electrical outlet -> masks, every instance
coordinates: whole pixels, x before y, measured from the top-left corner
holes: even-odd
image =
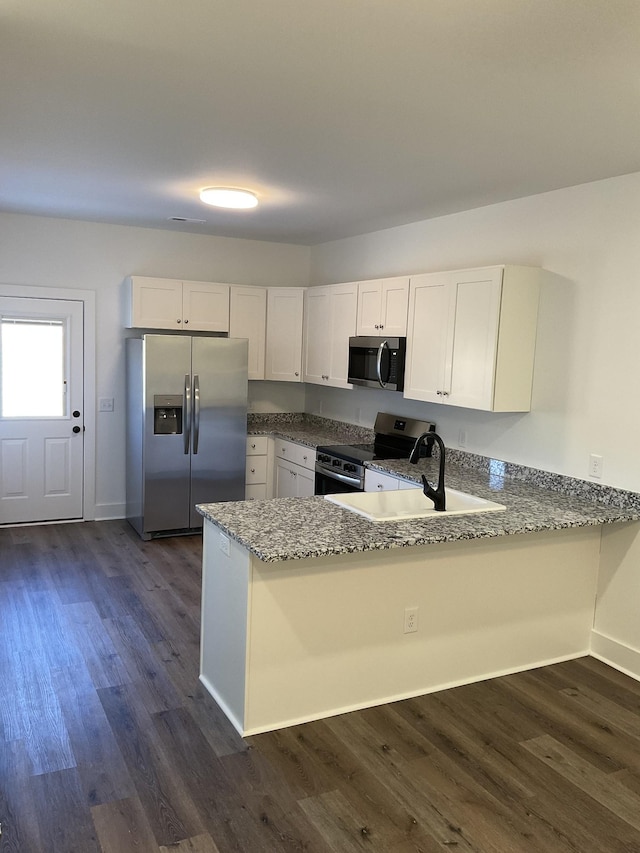
[[[99,402],[98,407],[99,412],[114,412],[114,398],[99,398]]]
[[[589,461],[589,476],[593,478],[601,478],[603,470],[603,456],[595,454],[590,454]]]
[[[229,557],[230,554],[230,542],[228,537],[224,534],[220,532],[219,539],[219,546],[222,553]]]
[[[408,633],[417,632],[418,628],[418,607],[406,607],[404,613],[404,633]]]
[[[466,429],[462,428],[459,431],[458,443],[460,448],[465,448],[467,441],[467,436]]]

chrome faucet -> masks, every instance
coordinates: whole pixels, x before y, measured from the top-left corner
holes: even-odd
[[[438,444],[439,450],[439,472],[437,485],[434,489],[429,483],[424,475],[422,475],[423,487],[424,494],[434,502],[434,509],[437,511],[445,511],[446,507],[445,494],[445,446],[440,436],[434,432],[425,432],[418,437],[410,453],[408,461],[413,464],[417,463],[420,456],[420,448],[425,439],[433,439]]]

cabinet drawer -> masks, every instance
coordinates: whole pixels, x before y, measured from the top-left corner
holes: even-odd
[[[247,447],[246,456],[265,455],[268,453],[268,448],[269,436],[247,436]]]
[[[399,481],[396,477],[376,471],[366,470],[365,475],[365,491],[369,492],[374,491],[383,491],[398,490],[399,486]]]
[[[245,484],[267,483],[267,455],[255,456],[247,458],[246,469]]]
[[[275,444],[275,456],[287,460],[310,470],[315,469],[315,462],[316,454],[314,449],[309,447],[292,442],[280,439],[276,439]]]
[[[403,479],[398,480],[399,485],[399,489],[420,489],[423,487],[419,484],[414,482],[410,482]]]
[[[245,488],[245,500],[264,500],[268,498],[267,491],[267,487],[266,483],[259,483],[257,484],[248,484]]]

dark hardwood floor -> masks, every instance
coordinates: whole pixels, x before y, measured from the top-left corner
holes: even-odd
[[[446,850],[504,853],[527,851],[598,853],[640,850],[640,684],[594,660],[587,658],[241,740],[198,682],[201,540],[191,536],[143,543],[124,521],[0,529],[0,853],[185,853],[304,851],[308,853],[429,853]]]

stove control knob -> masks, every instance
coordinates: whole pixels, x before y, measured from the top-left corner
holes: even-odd
[[[328,462],[330,458],[325,454],[318,454],[317,460],[320,462]]]
[[[344,471],[349,472],[354,472],[356,471],[356,467],[354,464],[350,463],[346,463],[344,466]]]
[[[332,464],[333,467],[340,467],[342,463],[340,459],[333,459]]]

